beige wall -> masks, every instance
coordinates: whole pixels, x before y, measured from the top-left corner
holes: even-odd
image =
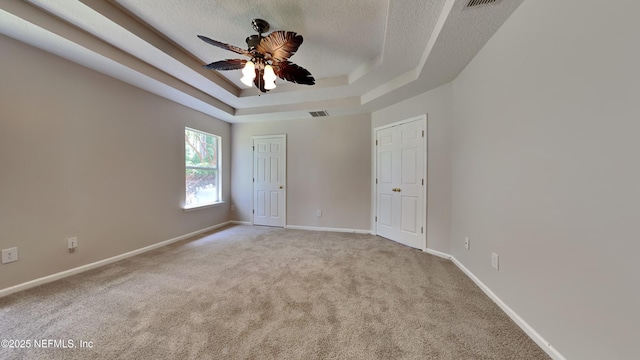
[[[452,92],[451,84],[447,84],[436,89],[373,113],[372,118],[372,127],[375,128],[418,116],[427,113],[427,179],[427,248],[447,253],[451,252],[449,245],[451,222],[451,114]]]
[[[371,124],[369,114],[360,116],[319,118],[315,119],[239,124],[232,125],[232,199],[236,207],[235,219],[250,222],[252,218],[252,136],[282,134],[287,134],[287,225],[341,229],[371,230],[370,212],[371,202]],[[322,217],[316,217],[316,210],[322,210]]]
[[[0,289],[127,252],[228,221],[228,205],[190,212],[183,212],[181,206],[184,201],[184,127],[188,126],[221,135],[223,140],[224,197],[229,198],[230,170],[230,128],[228,124],[8,38],[0,36],[0,185],[0,249],[19,246],[19,261],[0,266]],[[77,235],[79,246],[74,255],[67,252],[65,239]]]
[[[288,225],[371,230],[371,128],[428,113],[428,247],[454,256],[568,359],[635,359],[640,300],[637,221],[640,217],[640,181],[637,98],[640,94],[638,1],[622,1],[615,5],[595,0],[525,1],[453,83],[366,116],[229,125],[22,44],[0,37],[0,192],[0,248],[20,246],[20,262],[0,266],[0,289],[102,259],[226,221],[230,217],[243,221],[251,221],[251,135],[288,134]],[[179,206],[183,200],[182,130],[185,125],[223,135],[225,178],[225,198],[234,200],[236,213],[228,213],[228,205],[184,214]],[[79,237],[79,250],[74,254],[67,253],[65,237]],[[500,254],[500,271],[490,268],[490,252]],[[471,237],[471,251],[463,249],[464,236]]]
[[[633,1],[605,2],[592,0],[541,0],[524,2],[454,82],[453,110],[453,219],[451,249],[457,258],[568,359],[638,359],[640,286],[638,280],[640,274],[638,221],[640,217],[640,125],[638,107],[640,88],[639,2]],[[490,265],[491,251],[500,254],[500,271],[493,270]],[[463,250],[463,236],[471,237],[471,251]]]

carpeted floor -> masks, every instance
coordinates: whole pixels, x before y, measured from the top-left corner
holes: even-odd
[[[0,339],[30,340],[30,349],[0,348],[0,359],[380,359],[547,359],[547,355],[512,322],[478,287],[450,262],[375,236],[337,233],[312,232],[248,226],[235,226],[178,243],[97,269],[0,299]]]

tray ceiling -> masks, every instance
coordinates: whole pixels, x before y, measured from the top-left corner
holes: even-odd
[[[279,0],[189,0],[82,0],[78,1],[4,0],[0,5],[0,33],[17,39],[228,122],[239,122],[311,118],[309,112],[325,110],[332,116],[368,113],[427,91],[453,80],[523,0],[505,0],[475,8],[465,8],[469,0],[336,0],[314,1]],[[207,63],[242,56],[206,44],[195,36],[199,34],[246,49],[245,37],[256,33],[250,25],[253,18],[263,18],[271,24],[270,30],[293,30],[304,37],[304,42],[291,60],[311,71],[317,81],[313,87],[277,81],[277,89],[261,96],[257,90],[240,83],[241,71],[216,72],[200,68]]]

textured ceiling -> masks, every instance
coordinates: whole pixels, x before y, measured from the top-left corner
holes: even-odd
[[[309,111],[326,110],[333,116],[370,112],[432,89],[454,79],[523,0],[504,0],[491,5],[466,10],[467,0],[338,0],[310,1],[282,0],[162,0],[88,0],[70,1],[28,0],[1,0],[0,5],[0,33],[41,48],[215,117],[231,122],[310,118]],[[246,49],[245,37],[255,34],[250,24],[253,18],[267,19],[273,30],[295,31],[304,36],[304,43],[290,60],[311,71],[318,83],[312,87],[279,81],[276,90],[259,96],[257,89],[239,83],[240,71],[216,72],[200,68],[205,63],[242,56],[207,44],[196,38],[199,34]]]
[[[277,0],[256,0],[248,2],[234,0],[210,1],[190,1],[186,7],[184,1],[119,0],[116,2],[156,30],[162,33],[204,62],[208,62],[238,56],[233,53],[207,45],[198,39],[194,34],[201,34],[223,42],[246,48],[245,38],[256,33],[252,28],[251,21],[255,18],[265,19],[271,26],[269,32],[277,30],[293,31],[303,35],[304,42],[299,51],[291,61],[301,64],[313,64],[313,74],[319,78],[326,78],[349,74],[361,64],[369,62],[382,53],[383,49],[385,26],[387,16],[388,0],[347,1],[341,0],[307,1]],[[225,73],[233,79],[238,79],[237,74]]]

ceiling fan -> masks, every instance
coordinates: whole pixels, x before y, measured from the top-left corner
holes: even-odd
[[[247,50],[211,39],[205,36],[197,35],[200,39],[214,46],[247,56],[251,60],[237,59],[230,59],[218,61],[203,66],[203,68],[220,71],[227,70],[242,70],[244,77],[240,80],[247,86],[254,84],[263,93],[275,88],[275,81],[278,77],[284,80],[299,84],[314,85],[316,80],[308,70],[287,60],[296,52],[303,41],[303,37],[295,32],[287,31],[275,31],[264,37],[262,34],[269,30],[269,23],[261,19],[254,19],[252,23],[253,29],[257,31],[259,35],[253,35],[246,38],[248,48]]]

